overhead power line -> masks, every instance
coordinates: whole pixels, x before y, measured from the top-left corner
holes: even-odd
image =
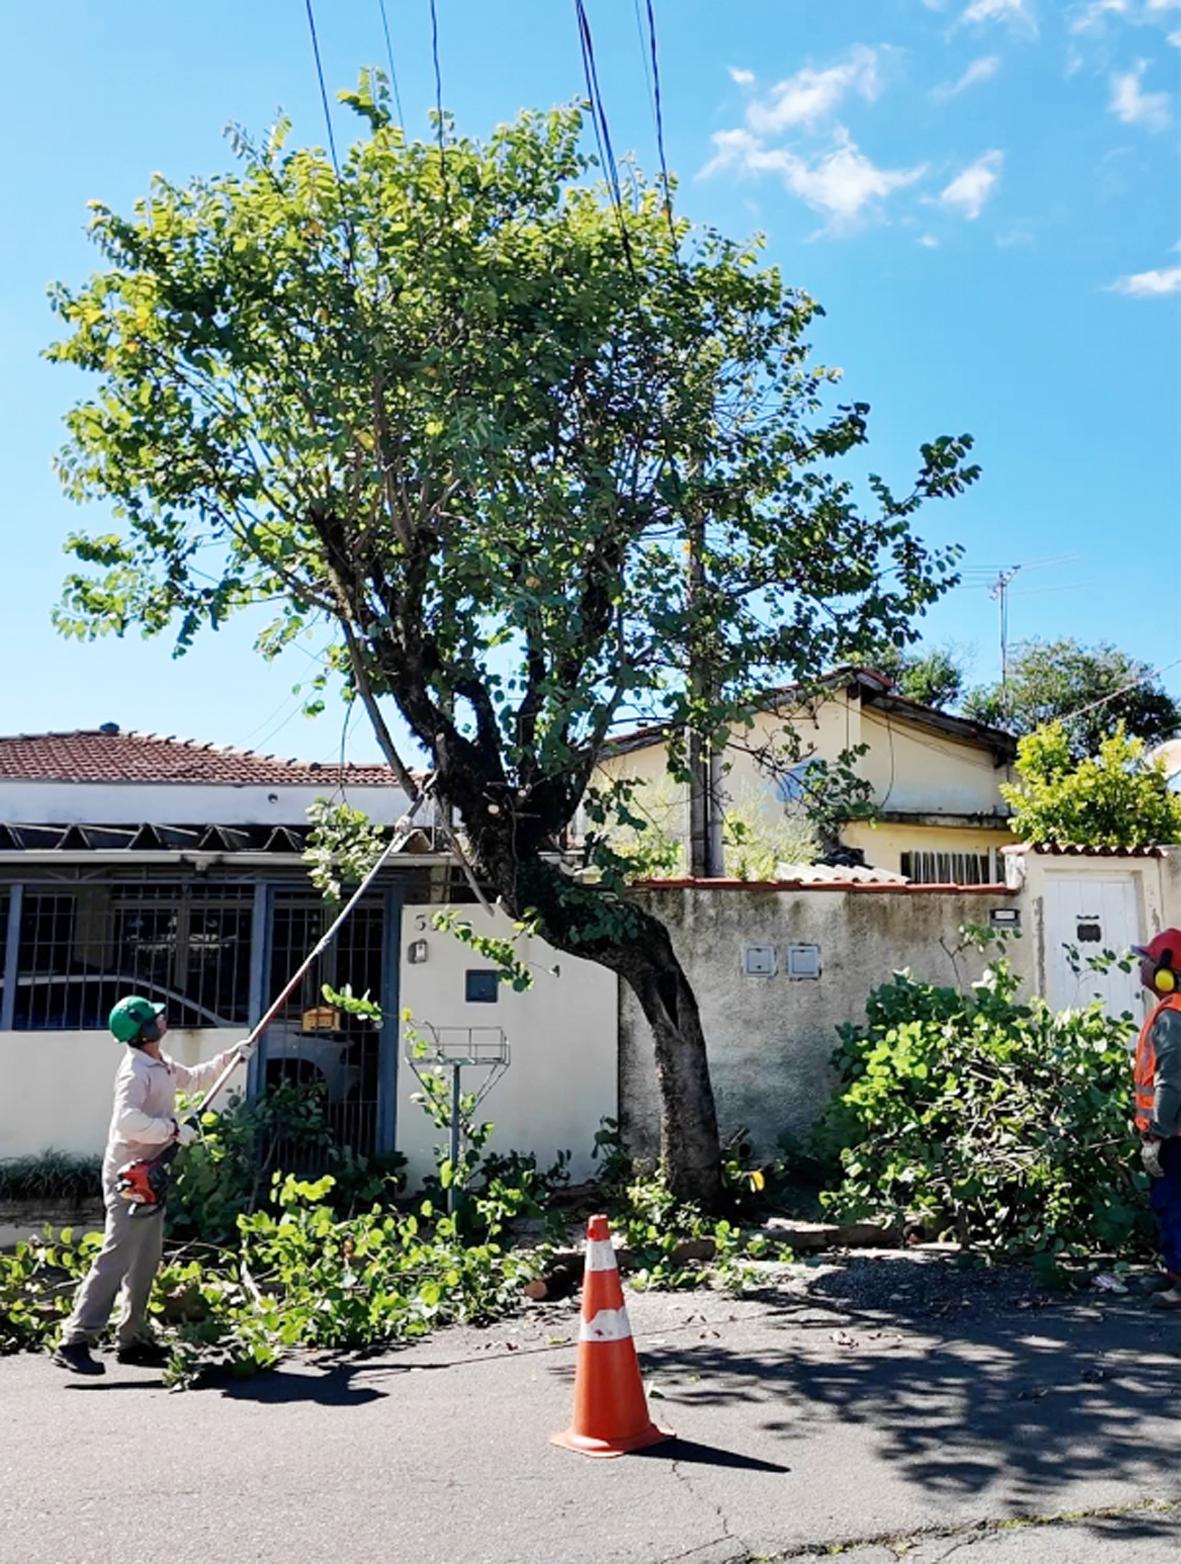
[[[330,153],[339,189],[340,183],[340,169],[331,117],[313,8],[312,0],[305,0],[306,12],[325,122]]]
[[[651,61],[652,94],[657,144],[665,201],[665,212],[674,251],[677,249],[677,238],[672,210],[671,187],[668,172],[664,134],[661,83],[658,54],[656,26],[653,0],[645,0]]]
[[[601,164],[618,221],[625,260],[630,274],[635,280],[635,270],[623,207],[621,186],[598,78],[592,34],[584,0],[573,0],[579,34],[584,75]]]
[[[391,35],[385,0],[378,0],[385,41],[391,86],[395,103],[399,126],[404,128],[404,119],[391,39]]]
[[[442,174],[445,188],[445,145],[439,40],[438,18],[436,0],[430,0],[432,55],[434,74],[437,123],[437,132],[441,159],[443,163]]]
[[[1073,720],[1103,706],[1146,683],[1181,665],[1181,657],[1155,668],[1148,669],[1141,675],[1127,684],[1059,719],[1065,723]]]

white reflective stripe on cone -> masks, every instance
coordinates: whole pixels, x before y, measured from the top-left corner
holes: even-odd
[[[587,1240],[586,1270],[598,1272],[616,1270],[617,1262],[613,1243],[609,1240]]]
[[[625,1305],[617,1309],[601,1309],[589,1320],[582,1319],[579,1340],[594,1342],[611,1342],[631,1339],[632,1334]]]

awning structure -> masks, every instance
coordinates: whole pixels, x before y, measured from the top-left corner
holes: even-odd
[[[184,853],[233,857],[239,854],[289,856],[301,855],[307,848],[310,831],[308,827],[256,825],[250,826],[163,824],[148,822],[124,825],[52,824],[0,823],[0,854],[16,854],[56,852],[72,857],[95,853]],[[429,827],[413,832],[393,850],[405,858],[436,853],[433,829]]]

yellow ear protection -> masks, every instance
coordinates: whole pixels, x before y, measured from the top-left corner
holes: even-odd
[[[1153,981],[1154,987],[1158,993],[1165,995],[1173,993],[1177,988],[1177,977],[1172,967],[1172,950],[1167,950],[1162,953],[1162,957],[1154,973]]]

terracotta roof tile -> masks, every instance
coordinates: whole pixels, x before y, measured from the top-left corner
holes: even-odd
[[[310,786],[333,782],[340,770],[336,764],[287,759],[243,749],[159,735],[122,731],[110,728],[0,737],[0,780],[117,783],[177,783]],[[345,779],[350,786],[390,786],[393,778],[385,765],[348,765]]]

